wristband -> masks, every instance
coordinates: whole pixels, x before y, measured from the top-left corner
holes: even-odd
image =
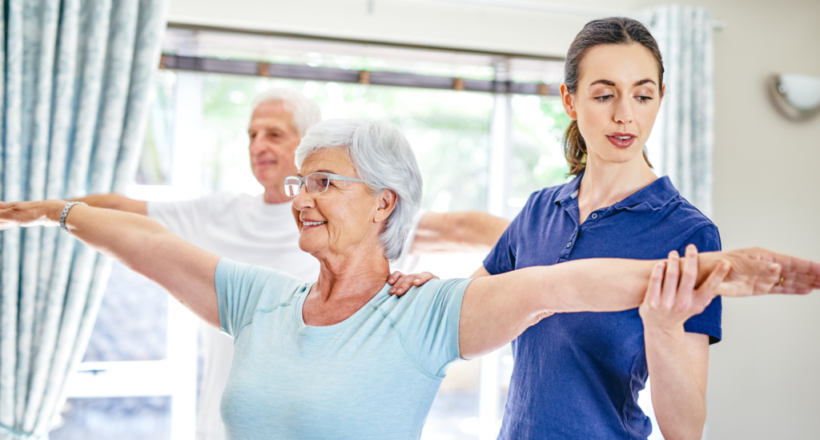
[[[68,214],[72,207],[76,205],[83,205],[87,206],[87,204],[82,202],[72,201],[74,202],[68,202],[63,209],[60,216],[59,221],[59,225],[62,230],[69,235],[71,235],[66,225],[65,221]]]

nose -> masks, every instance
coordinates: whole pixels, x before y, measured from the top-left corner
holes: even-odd
[[[315,207],[315,201],[312,196],[306,190],[304,182],[302,187],[298,194],[294,198],[292,204],[293,208],[298,211],[301,212],[305,210],[310,209]]]
[[[265,146],[263,140],[263,134],[259,133],[255,137],[250,139],[249,149],[250,155],[255,155],[260,153],[265,150]]]
[[[614,118],[615,122],[620,123],[627,125],[632,123],[634,118],[633,113],[631,102],[630,98],[620,98],[616,104]]]

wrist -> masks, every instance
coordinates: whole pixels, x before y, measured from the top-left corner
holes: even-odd
[[[683,323],[671,323],[665,322],[661,323],[649,322],[644,321],[644,334],[647,339],[680,339],[685,336],[685,332]]]
[[[68,202],[61,200],[48,200],[43,202],[41,217],[43,217],[47,219],[51,222],[55,223],[59,222],[62,211],[65,206]]]
[[[706,252],[698,254],[698,272],[696,284],[695,288],[699,288],[700,286],[717,267],[723,260],[719,256],[720,252]]]

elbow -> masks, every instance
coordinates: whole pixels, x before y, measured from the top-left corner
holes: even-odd
[[[705,422],[705,413],[700,421],[689,423],[681,426],[673,427],[665,426],[659,421],[659,428],[665,440],[701,440],[703,437]]]

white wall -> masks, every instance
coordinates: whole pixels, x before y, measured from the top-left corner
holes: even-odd
[[[820,2],[813,0],[783,0],[779,1],[719,0],[687,2],[706,5],[727,22],[726,29],[715,34],[716,78],[716,130],[714,206],[714,220],[720,229],[724,247],[728,249],[757,245],[820,261],[820,125],[820,117],[805,123],[792,123],[781,117],[770,103],[764,84],[768,75],[779,71],[820,75]],[[712,348],[708,398],[710,439],[820,439],[820,291],[811,296],[798,298],[772,297],[724,301],[724,341]]]
[[[820,118],[801,124],[785,121],[770,104],[763,84],[768,74],[779,71],[820,75],[820,2],[813,0],[678,0],[674,3],[706,5],[728,25],[716,34],[716,131],[714,217],[727,249],[757,245],[820,261],[820,157]],[[712,348],[708,402],[710,439],[811,439],[820,437],[820,292],[806,298],[764,298],[724,301],[724,341]],[[405,0],[376,0],[374,14],[367,14],[366,0],[233,0],[228,8],[222,0],[171,0],[170,17],[172,21],[418,44],[546,55],[563,55],[575,34],[587,20],[583,17]],[[572,6],[629,10],[668,2],[652,0],[572,0]],[[559,1],[538,3],[569,4]]]
[[[573,15],[553,15],[545,13],[484,7],[474,7],[431,0],[374,0],[374,13],[368,13],[368,0],[235,0],[228,3],[220,0],[171,0],[169,21],[215,25],[316,35],[437,46],[446,46],[504,52],[563,56],[573,37],[588,19]],[[605,0],[574,0],[573,6],[600,8],[611,8]],[[622,8],[629,8],[636,0],[619,0]],[[550,2],[535,1],[534,4]]]

